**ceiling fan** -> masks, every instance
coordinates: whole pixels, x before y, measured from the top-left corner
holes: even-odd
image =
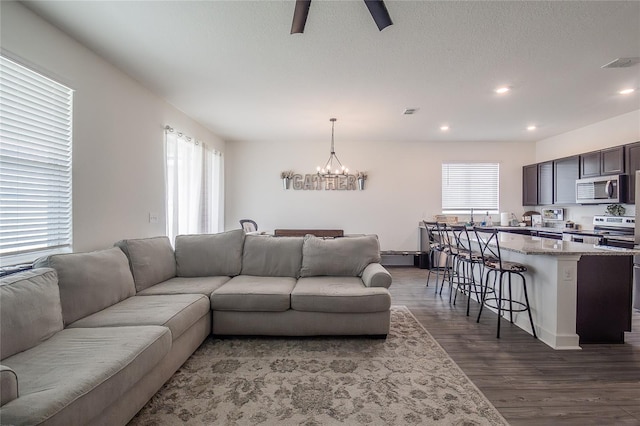
[[[393,24],[383,0],[364,0],[365,3],[372,17],[380,31]],[[291,34],[298,33],[303,33],[307,18],[311,2],[311,0],[296,0],[295,8],[291,30]]]

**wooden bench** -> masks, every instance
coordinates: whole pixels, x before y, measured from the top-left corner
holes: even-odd
[[[429,269],[429,263],[428,252],[420,251],[406,251],[388,250],[384,250],[379,252],[382,258],[382,264],[386,266],[412,265],[424,269]],[[409,256],[412,258],[405,258]]]

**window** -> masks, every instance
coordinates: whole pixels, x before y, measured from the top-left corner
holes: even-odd
[[[450,163],[442,165],[442,213],[469,213],[470,208],[480,212],[498,213],[499,209],[499,163]]]
[[[223,158],[221,153],[212,149],[204,143],[193,139],[182,134],[167,126],[165,130],[166,138],[166,166],[167,234],[173,243],[176,235],[199,233],[215,233],[222,230]]]
[[[39,256],[62,251],[70,251],[72,242],[72,106],[73,90],[0,55],[0,266],[32,261]]]

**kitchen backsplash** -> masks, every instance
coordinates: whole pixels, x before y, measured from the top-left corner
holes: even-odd
[[[552,206],[548,206],[548,208],[564,208],[564,221],[570,221],[580,225],[581,229],[593,229],[593,217],[596,215],[603,215],[607,214],[607,204],[601,204],[599,205],[575,205],[563,207],[554,205]],[[624,216],[635,216],[635,205],[631,204],[621,204],[625,208],[625,212]],[[532,210],[542,211],[542,208],[547,208],[547,207],[542,206]]]

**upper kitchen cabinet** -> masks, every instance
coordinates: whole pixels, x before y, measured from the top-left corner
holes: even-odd
[[[625,145],[626,172],[629,174],[628,191],[627,197],[628,203],[635,204],[635,172],[640,169],[640,141],[632,144]]]
[[[618,146],[612,148],[601,150],[601,175],[614,175],[621,174],[625,173],[625,164],[624,159],[625,151],[624,146]]]
[[[523,174],[522,201],[524,206],[549,205],[553,204],[554,186],[554,161],[548,161],[546,162],[523,166]]]
[[[549,205],[553,204],[554,186],[553,178],[554,176],[553,161],[549,161],[538,164],[538,205]]]
[[[580,167],[580,160],[579,155],[556,160],[553,161],[553,204],[576,204],[576,181],[579,177]]]
[[[580,155],[580,177],[584,178],[608,175],[623,174],[625,170],[625,150],[623,145],[615,147],[583,154]]]
[[[533,164],[531,165],[523,166],[523,183],[522,202],[523,206],[534,206],[538,205],[538,164]]]
[[[600,176],[601,151],[596,151],[594,152],[582,154],[579,156],[580,160],[580,168],[579,172],[581,177],[583,178]]]

